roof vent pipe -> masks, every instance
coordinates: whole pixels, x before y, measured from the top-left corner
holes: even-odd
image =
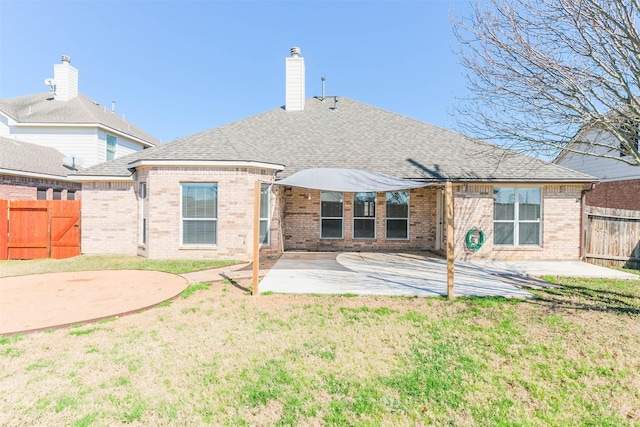
[[[115,107],[116,101],[114,100],[112,100],[112,103],[111,112],[115,112]]]
[[[325,82],[326,78],[323,76],[321,77],[322,87],[322,92],[321,101],[324,101],[325,97]]]

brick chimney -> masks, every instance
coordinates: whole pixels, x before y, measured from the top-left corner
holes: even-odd
[[[303,111],[305,102],[305,69],[304,60],[300,55],[300,48],[294,47],[290,49],[291,57],[286,58],[286,91],[285,110],[290,111]]]
[[[63,55],[61,64],[54,64],[55,95],[53,99],[61,101],[68,101],[78,96],[78,70],[70,65],[71,60],[69,56]]]

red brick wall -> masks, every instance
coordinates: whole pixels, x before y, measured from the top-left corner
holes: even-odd
[[[320,251],[353,250],[359,251],[390,250],[433,250],[435,245],[436,203],[436,189],[432,188],[423,188],[411,190],[409,200],[409,240],[388,240],[385,235],[386,227],[385,210],[386,197],[385,193],[377,193],[376,204],[376,239],[353,239],[353,193],[343,193],[343,205],[344,209],[343,220],[343,239],[320,239],[320,191],[289,187],[284,191],[284,250]]]
[[[47,199],[50,200],[53,198],[53,189],[62,189],[62,200],[67,200],[67,192],[70,190],[75,190],[75,200],[79,200],[81,195],[81,184],[72,182],[60,181],[37,178],[22,177],[7,175],[0,175],[0,199],[5,200],[37,200],[37,187],[47,188]]]
[[[589,206],[606,207],[611,208],[633,210],[640,210],[640,179],[629,180],[602,182],[596,185],[594,189],[586,193],[586,204]]]
[[[457,188],[455,195],[455,258],[464,260],[479,259],[510,260],[578,260],[580,255],[580,234],[581,196],[582,185],[542,185],[542,245],[533,247],[519,246],[493,246],[493,185],[468,185],[467,189]],[[486,242],[478,252],[472,252],[467,249],[465,243],[466,232],[473,227],[478,227],[486,233]],[[509,187],[509,184],[497,186]]]
[[[580,194],[583,185],[543,185],[542,243],[538,247],[501,247],[493,245],[493,185],[484,184],[455,187],[455,259],[538,260],[574,260],[580,257]],[[376,238],[369,240],[353,239],[353,193],[344,193],[343,239],[320,239],[320,191],[295,188],[284,190],[284,250],[322,251],[393,251],[436,250],[437,216],[437,201],[441,186],[434,186],[410,191],[409,240],[386,240],[385,235],[385,193],[377,193]],[[465,245],[465,234],[473,227],[479,227],[486,234],[486,242],[478,252],[470,252]]]
[[[239,168],[188,168],[157,167],[137,173],[139,182],[111,183],[84,183],[82,219],[82,253],[113,253],[146,256],[150,258],[194,258],[248,260],[252,259],[254,185],[256,180],[267,181],[273,177],[269,171]],[[374,239],[354,239],[353,234],[353,193],[343,193],[343,239],[320,239],[320,190],[273,186],[271,196],[271,240],[260,251],[262,256],[276,256],[284,250],[323,251],[420,251],[437,249],[438,225],[437,210],[442,191],[439,186],[411,190],[409,204],[409,240],[386,240],[385,193],[378,193],[376,202],[376,234]],[[541,247],[494,247],[493,242],[493,184],[471,184],[455,188],[455,250],[457,259],[536,260],[579,259],[581,200],[582,185],[542,185],[542,236]],[[217,245],[210,247],[183,247],[180,242],[180,186],[182,182],[218,182],[219,235]],[[148,238],[146,246],[140,244],[140,210],[144,206],[138,198],[138,183],[147,182]],[[471,227],[478,227],[486,233],[486,242],[478,252],[470,252],[465,248],[464,236]]]

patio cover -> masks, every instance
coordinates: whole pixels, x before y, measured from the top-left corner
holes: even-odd
[[[313,168],[299,171],[286,178],[274,182],[274,184],[312,189],[329,191],[352,192],[376,192],[395,191],[429,186],[435,183],[421,182],[399,178],[389,175],[364,170],[332,168]]]

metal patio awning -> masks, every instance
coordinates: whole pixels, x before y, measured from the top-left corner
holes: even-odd
[[[364,170],[333,168],[313,168],[299,171],[286,178],[274,182],[274,184],[296,187],[329,191],[352,192],[375,192],[396,191],[429,186],[435,183],[423,182],[399,178],[389,175]]]

